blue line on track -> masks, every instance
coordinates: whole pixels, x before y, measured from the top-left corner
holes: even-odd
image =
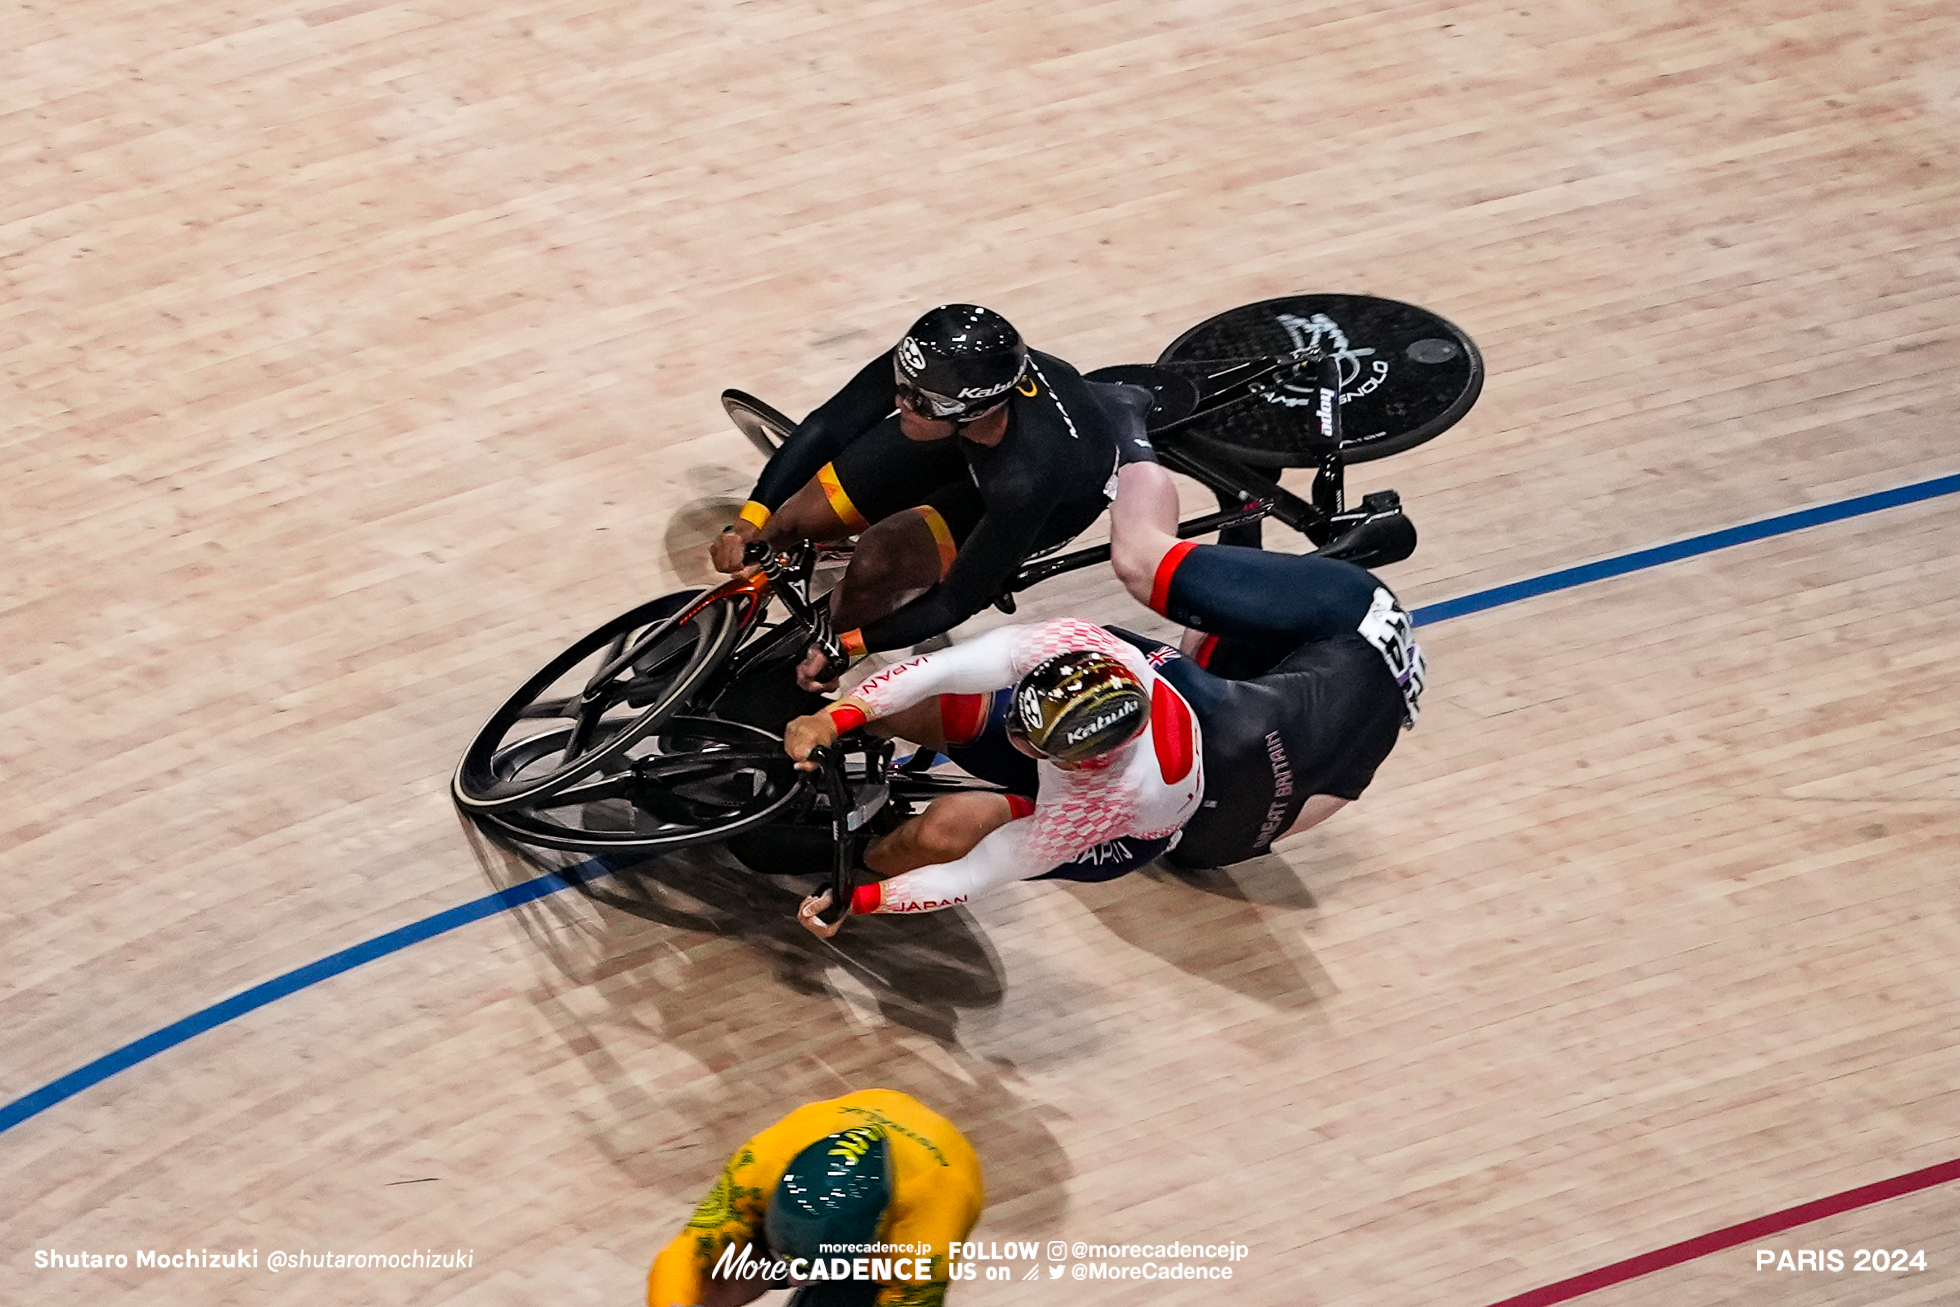
[[[612,868],[601,860],[592,860],[553,874],[542,875],[388,932],[288,972],[217,1003],[128,1044],[0,1108],[0,1133],[109,1077],[204,1032],[300,990],[417,943],[606,874]]]
[[[610,873],[610,863],[593,860],[512,886],[386,933],[303,966],[219,1002],[111,1052],[0,1108],[0,1134],[95,1084],[207,1031],[295,992],[412,945]],[[1429,624],[1750,542],[1960,492],[1960,474],[1952,474],[1731,527],[1561,570],[1420,607],[1411,616],[1418,625]]]
[[[1776,516],[1544,574],[1417,608],[1410,616],[1417,625],[1438,622],[1758,540],[1950,494],[1960,491],[1960,474],[1953,474]]]

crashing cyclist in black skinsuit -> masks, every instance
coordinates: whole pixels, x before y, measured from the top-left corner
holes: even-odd
[[[856,552],[831,601],[838,646],[851,656],[912,645],[943,633],[985,607],[1029,554],[1063,543],[1097,520],[1113,495],[1119,441],[1139,441],[1149,396],[1138,389],[1089,382],[1059,357],[1029,350],[1001,315],[973,305],[946,305],[925,314],[893,349],[873,360],[796,428],[766,467],[739,518],[716,543],[713,558],[720,571],[739,570],[744,545],[757,538],[776,544],[859,535]],[[825,659],[814,649],[800,673],[806,689],[817,685]]]

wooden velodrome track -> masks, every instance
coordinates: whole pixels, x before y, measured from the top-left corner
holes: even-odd
[[[4,368],[5,917],[0,917],[0,1100],[17,1101],[231,995],[536,874],[468,837],[444,791],[457,752],[496,699],[575,633],[701,573],[701,542],[758,469],[714,399],[735,384],[801,413],[933,302],[978,299],[1081,366],[1147,360],[1184,327],[1236,303],[1301,290],[1356,290],[1430,305],[1478,339],[1492,371],[1481,405],[1443,439],[1353,478],[1403,492],[1424,543],[1385,577],[1415,606],[1662,541],[1959,471],[1953,410],[1960,359],[1960,12],[1947,2],[1523,4],[735,2],[77,0],[0,8],[0,367]],[[0,1136],[0,1301],[28,1304],[622,1304],[734,1144],[799,1102],[876,1084],[912,1091],[965,1128],[988,1170],[983,1239],[1246,1243],[1230,1284],[962,1283],[955,1300],[1480,1306],[1726,1226],[1960,1156],[1960,936],[1952,895],[1960,826],[1960,523],[1950,496],[1864,515],[1431,625],[1428,711],[1363,801],[1274,857],[1212,876],[1015,887],[965,911],[854,928],[848,965],[793,926],[794,888],[695,859],[460,926],[260,1006],[21,1117]],[[1960,1188],[1947,1184],[1604,1288],[1588,1304],[1905,1304],[1960,1300]],[[136,1252],[471,1250],[463,1270],[139,1270]],[[1757,1249],[1924,1249],[1921,1273],[1758,1272]],[[1161,629],[1096,571],[1046,585],[1023,606]],[[35,1250],[130,1255],[127,1269],[36,1269]]]

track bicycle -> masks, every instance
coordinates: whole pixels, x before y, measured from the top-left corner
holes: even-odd
[[[776,551],[751,545],[752,572],[712,588],[662,596],[619,616],[560,653],[505,701],[470,742],[451,782],[455,802],[470,817],[517,841],[595,854],[652,854],[799,820],[827,801],[781,749],[781,724],[822,701],[797,689],[789,673],[808,646],[830,638],[819,567],[848,555],[848,546],[803,544]],[[1409,556],[1416,534],[1392,489],[1346,504],[1345,468],[1412,449],[1457,422],[1478,398],[1484,371],[1475,345],[1453,325],[1416,307],[1362,296],[1294,296],[1233,309],[1183,333],[1152,365],[1123,365],[1085,374],[1090,380],[1139,385],[1154,397],[1146,426],[1162,464],[1211,488],[1220,509],[1179,524],[1185,539],[1272,519],[1303,534],[1318,552],[1376,568]],[[795,424],[760,400],[731,389],[722,400],[735,425],[765,454],[773,453]],[[1059,552],[1019,567],[994,602],[1012,613],[1017,592],[1051,577],[1108,561],[1108,545]],[[1313,466],[1314,480],[1305,499],[1279,485],[1276,470]],[[865,756],[857,776],[892,770]],[[949,780],[905,781],[920,793]]]

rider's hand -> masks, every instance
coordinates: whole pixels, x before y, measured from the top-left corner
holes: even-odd
[[[812,692],[831,692],[838,689],[840,674],[831,674],[824,680],[830,669],[830,658],[820,646],[812,645],[797,670],[797,681],[801,689]]]
[[[839,734],[837,725],[827,711],[792,719],[784,729],[785,751],[797,761],[797,770],[813,772],[818,766],[808,758],[813,749],[833,745]]]
[[[716,570],[725,574],[733,574],[742,571],[744,564],[744,551],[747,545],[761,536],[761,530],[745,519],[738,519],[715,538],[711,546],[711,562]]]
[[[842,915],[835,923],[824,923],[818,915],[831,904],[831,892],[827,889],[819,894],[804,898],[797,914],[799,922],[813,934],[824,940],[834,936],[844,923]]]

